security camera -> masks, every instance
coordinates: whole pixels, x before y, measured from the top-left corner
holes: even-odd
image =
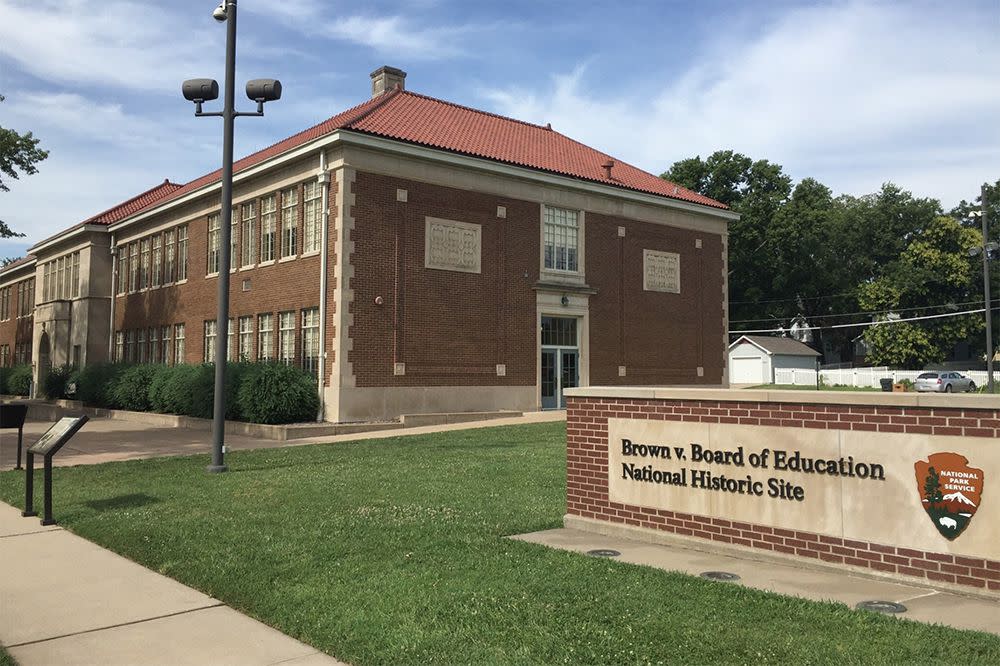
[[[198,103],[217,99],[219,95],[219,88],[218,84],[214,79],[193,79],[184,81],[182,85],[182,93],[186,100]]]
[[[280,81],[272,79],[255,79],[247,82],[246,87],[246,93],[248,98],[253,101],[260,103],[279,100],[281,96],[282,88]]]
[[[213,12],[213,18],[217,21],[221,23],[227,21],[227,10],[225,4],[225,0],[223,0],[217,8]]]

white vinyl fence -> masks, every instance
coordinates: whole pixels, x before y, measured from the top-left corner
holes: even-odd
[[[831,369],[820,370],[819,374],[826,386],[840,385],[858,387],[880,388],[880,379],[889,377],[894,383],[907,379],[913,381],[925,370],[891,370],[885,367],[863,367],[861,368]],[[775,369],[775,384],[786,385],[815,386],[817,382],[815,370],[793,369]],[[978,387],[987,384],[987,371],[963,371],[962,374],[971,378]],[[1000,372],[994,371],[994,381],[1000,381]]]

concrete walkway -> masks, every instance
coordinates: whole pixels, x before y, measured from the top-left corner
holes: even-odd
[[[737,574],[741,580],[722,584],[740,585],[813,600],[841,602],[853,609],[860,601],[888,601],[903,604],[907,610],[894,616],[900,618],[1000,634],[1000,598],[981,597],[937,590],[915,582],[911,584],[870,577],[771,558],[749,551],[739,556],[712,551],[710,544],[702,550],[685,541],[667,545],[655,544],[614,536],[608,536],[572,529],[555,529],[516,536],[511,538],[556,548],[584,553],[599,549],[612,549],[621,553],[616,560],[695,575],[706,572],[719,571]]]
[[[220,664],[309,666],[341,663],[316,650],[234,610],[197,591],[143,567],[56,526],[41,527],[38,518],[23,518],[15,508],[0,504],[0,641],[21,666],[61,664],[144,665]]]
[[[95,418],[88,422],[53,459],[56,466],[68,466],[177,455],[209,454],[211,445],[211,433],[183,428],[160,427],[122,420]],[[448,431],[565,420],[565,411],[529,412],[521,416],[477,422],[425,426],[282,441],[235,435],[226,435],[227,451],[294,446],[318,443],[340,442],[423,434]],[[13,469],[16,456],[17,435],[15,430],[1,430],[0,435],[0,470]],[[24,435],[24,448],[34,442],[52,423],[32,421],[25,424]]]

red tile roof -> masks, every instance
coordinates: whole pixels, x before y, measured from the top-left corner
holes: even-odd
[[[181,184],[173,183],[165,179],[164,182],[111,208],[83,221],[80,225],[109,225],[133,214],[147,207],[182,188]]]
[[[722,209],[728,206],[615,159],[610,179],[603,165],[612,157],[545,127],[473,109],[400,89],[395,89],[332,117],[312,127],[235,162],[234,174],[337,130],[348,130],[491,160]],[[163,201],[178,197],[218,181],[222,175],[220,169],[188,183],[168,195]]]
[[[5,273],[9,271],[12,271],[24,265],[34,261],[37,258],[33,255],[27,255],[9,263],[6,266],[0,267],[0,273]]]

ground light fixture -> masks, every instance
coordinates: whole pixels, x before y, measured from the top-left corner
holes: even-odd
[[[282,88],[280,81],[273,79],[254,79],[246,84],[247,97],[258,104],[256,112],[239,112],[235,110],[235,65],[237,10],[237,0],[225,0],[212,12],[215,21],[227,23],[226,53],[223,110],[215,112],[202,111],[203,103],[215,100],[219,95],[219,85],[214,79],[190,79],[181,84],[184,98],[195,103],[195,116],[217,116],[223,118],[223,158],[221,182],[220,250],[218,280],[217,340],[215,359],[215,386],[213,416],[213,437],[212,464],[206,469],[211,473],[223,473],[228,469],[224,463],[225,405],[225,380],[228,344],[230,271],[232,200],[234,119],[239,116],[262,116],[264,102],[280,100]]]

